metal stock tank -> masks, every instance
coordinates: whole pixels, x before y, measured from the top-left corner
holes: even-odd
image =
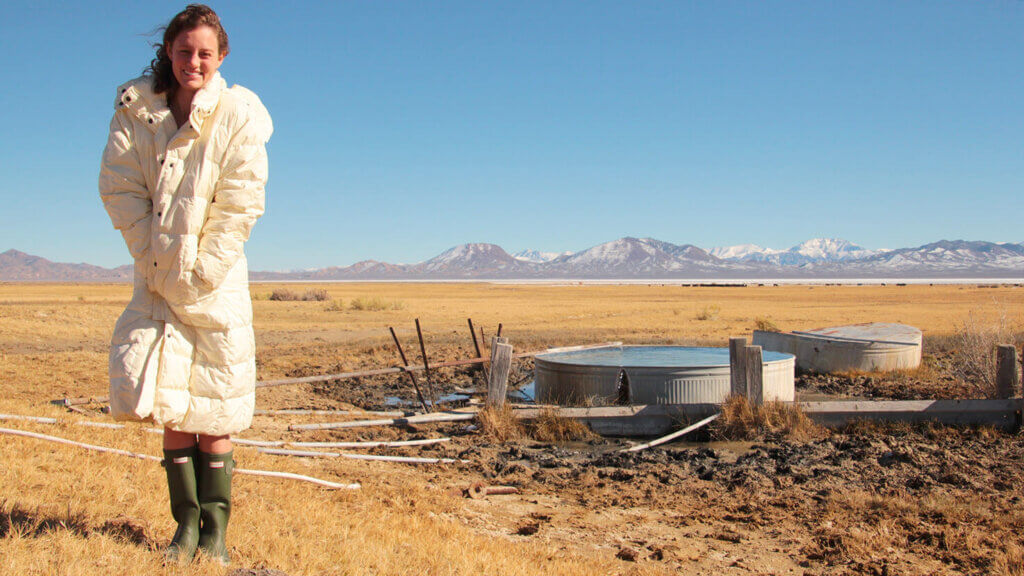
[[[730,369],[728,349],[669,346],[617,346],[586,350],[540,354],[535,357],[536,402],[572,405],[593,404],[715,404],[723,402],[730,393]],[[763,385],[766,398],[787,401],[794,400],[794,356],[788,353],[763,352],[764,375]]]
[[[922,355],[922,332],[915,327],[893,323],[867,323],[788,333],[753,331],[753,343],[766,349],[796,355],[797,366],[800,370],[823,373],[857,371],[867,372],[911,369],[920,366]]]

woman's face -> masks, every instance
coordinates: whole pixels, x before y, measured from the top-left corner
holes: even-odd
[[[224,55],[220,54],[216,30],[208,26],[200,25],[198,27],[180,32],[174,39],[169,49],[168,55],[171,61],[173,73],[180,86],[179,90],[184,91],[186,95],[191,96],[208,83],[224,59]]]

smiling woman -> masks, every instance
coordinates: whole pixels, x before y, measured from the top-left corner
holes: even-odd
[[[164,458],[172,511],[178,527],[166,554],[171,561],[191,561],[198,549],[225,563],[229,560],[224,538],[231,507],[232,446],[229,435],[249,427],[253,416],[256,366],[247,266],[243,246],[264,208],[264,188],[267,177],[266,143],[272,132],[271,118],[257,96],[243,87],[228,87],[217,70],[228,52],[228,38],[214,10],[202,5],[190,5],[169,22],[148,73],[119,87],[100,174],[100,195],[115,228],[120,230],[135,261],[133,298],[115,326],[110,353],[110,394],[112,415],[121,420],[150,419],[164,427]]]

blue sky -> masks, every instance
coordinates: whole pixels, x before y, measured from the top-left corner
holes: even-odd
[[[1024,2],[868,1],[842,2],[333,2],[329,3],[215,2],[233,46],[221,70],[228,82],[245,85],[260,95],[275,120],[267,209],[247,247],[251,268],[264,270],[346,265],[364,259],[415,263],[463,242],[493,242],[507,249],[578,250],[623,236],[644,236],[707,247],[747,242],[783,249],[811,237],[836,236],[873,248],[913,246],[944,238],[1020,242],[1024,237]],[[152,56],[150,33],[184,5],[161,2],[7,2],[0,28],[6,86],[0,93],[0,251],[14,248],[56,260],[115,266],[130,261],[97,196],[96,179],[117,85],[139,74]]]

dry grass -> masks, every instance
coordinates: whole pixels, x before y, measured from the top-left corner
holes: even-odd
[[[594,433],[585,425],[576,419],[559,416],[555,409],[542,409],[538,418],[528,425],[528,433],[534,439],[543,442],[557,442],[580,441],[591,439],[595,437]]]
[[[328,301],[330,297],[325,289],[308,289],[301,293],[301,294],[285,288],[280,288],[272,291],[268,298],[271,301]]]
[[[762,439],[767,436],[781,437],[793,440],[805,440],[820,437],[826,433],[817,425],[800,409],[799,405],[773,401],[769,401],[757,407],[741,396],[731,396],[721,407],[721,416],[712,425],[712,435],[727,440],[753,440]]]
[[[389,301],[379,297],[359,297],[352,300],[349,305],[350,309],[360,311],[373,311],[396,310],[400,310],[404,309],[404,305],[401,301],[395,300]]]
[[[261,295],[282,287],[300,294],[309,289],[323,290],[334,303],[370,297],[403,304],[403,309],[327,311],[324,301],[254,301],[259,377],[267,379],[388,366],[397,362],[387,327],[394,325],[409,354],[416,337],[412,319],[420,318],[432,362],[473,356],[466,317],[492,337],[500,321],[517,352],[555,346],[614,340],[651,344],[724,344],[730,336],[747,335],[767,313],[776,324],[797,330],[854,322],[899,321],[922,328],[929,337],[953,335],[955,324],[973,311],[979,322],[993,322],[1003,310],[1024,311],[1024,289],[962,286],[814,286],[726,288],[664,286],[443,284],[344,284],[253,285]],[[239,476],[229,538],[235,567],[273,567],[294,576],[305,574],[644,574],[670,571],[651,564],[620,562],[607,548],[521,536],[468,523],[465,503],[446,497],[445,473],[385,463],[277,458],[240,446],[235,455],[242,467],[281,470],[364,484],[361,492],[334,492],[299,483]],[[225,569],[207,564],[163,568],[158,551],[173,533],[161,468],[157,464],[18,438],[1,437],[0,454],[0,574],[225,574]],[[107,395],[107,345],[116,319],[130,297],[130,286],[117,284],[0,284],[0,412],[58,417],[67,422],[80,418],[47,404],[54,398]],[[117,431],[73,425],[0,424],[157,455],[160,439],[135,426]],[[306,387],[259,389],[258,408],[340,407]],[[1020,547],[1004,546],[1006,553],[993,559],[987,571],[1013,573]],[[258,416],[253,436],[288,437],[280,421]],[[719,307],[718,317],[698,322],[689,320],[710,304]],[[673,533],[668,537],[686,542],[689,536]],[[974,536],[949,534],[968,543]],[[702,548],[709,556],[723,553]]]
[[[985,322],[972,311],[957,326],[954,338],[957,352],[954,370],[957,376],[982,396],[992,398],[997,397],[996,382],[996,347],[1001,344],[1018,344],[1021,339],[1019,332],[1004,309],[996,318]]]
[[[478,422],[483,435],[491,441],[502,443],[519,440],[524,436],[525,431],[520,421],[514,414],[512,408],[507,405],[499,407],[488,406],[481,410],[478,415]]]
[[[721,311],[721,309],[718,305],[712,304],[708,304],[701,309],[695,316],[695,320],[702,321],[714,320],[718,318]]]
[[[754,323],[755,327],[757,330],[769,332],[779,332],[783,331],[769,318],[765,317],[756,317]]]

